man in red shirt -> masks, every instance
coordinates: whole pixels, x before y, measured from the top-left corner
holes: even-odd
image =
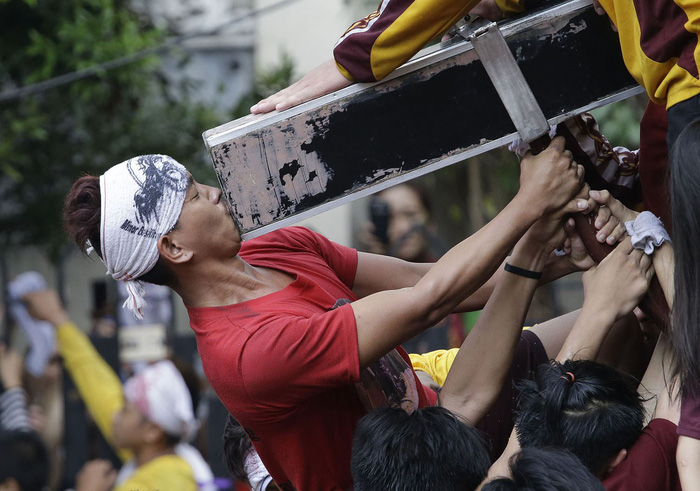
[[[490,224],[452,249],[434,265],[410,264],[394,258],[358,253],[304,229],[289,227],[243,244],[218,189],[195,182],[179,163],[166,156],[141,156],[117,165],[100,177],[83,177],[75,183],[64,208],[67,229],[79,245],[93,244],[114,278],[125,282],[130,295],[125,305],[138,314],[145,305],[140,280],[161,283],[174,289],[187,306],[206,375],[222,401],[247,431],[257,451],[281,489],[348,489],[352,484],[349,467],[352,435],[356,422],[366,411],[354,385],[360,382],[361,370],[379,361],[401,343],[453,312],[482,306],[489,288],[476,292],[494,274],[516,242],[534,222],[551,212],[572,212],[590,209],[587,200],[572,200],[583,184],[583,171],[563,148],[563,139],[557,138],[542,154],[522,160],[520,192]],[[435,395],[422,387],[408,363],[404,372],[393,382],[403,388],[402,402],[420,407],[435,403]],[[542,258],[538,257],[511,266],[532,272]]]

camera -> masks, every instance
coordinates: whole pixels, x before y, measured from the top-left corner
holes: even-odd
[[[373,197],[370,204],[370,217],[371,221],[374,226],[374,235],[384,244],[388,244],[388,229],[390,214],[389,206],[387,202],[377,197]]]

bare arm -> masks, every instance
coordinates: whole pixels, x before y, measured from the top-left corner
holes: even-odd
[[[412,263],[393,257],[363,252],[358,252],[358,264],[353,291],[358,298],[363,298],[369,295],[386,290],[413,287],[436,263]],[[500,278],[505,274],[503,268],[508,259],[507,257],[496,270],[494,274],[473,293],[457,305],[454,312],[469,312],[483,309],[493,292]],[[540,286],[556,280],[573,272],[583,270],[567,257],[560,257],[550,254],[545,265],[542,278],[536,283]]]
[[[613,324],[623,316],[632,311],[647,290],[653,271],[650,258],[642,252],[633,248],[628,237],[597,266],[585,273],[583,279],[585,300],[579,316],[557,357],[560,362],[570,359],[588,359],[595,360],[603,342]]]
[[[434,325],[452,311],[491,276],[520,237],[544,213],[561,208],[571,199],[581,186],[582,178],[582,168],[571,161],[570,154],[563,151],[563,139],[555,139],[548,149],[537,156],[524,159],[521,163],[521,188],[515,199],[493,220],[483,228],[445,254],[413,287],[376,293],[361,299],[352,304],[357,326],[360,365],[365,367],[395,347],[425,329]]]
[[[673,249],[670,243],[664,242],[661,247],[657,248],[652,256],[654,269],[667,301],[669,307],[673,308],[674,292],[673,282],[674,270],[674,262]],[[596,202],[609,208],[613,215],[617,217],[622,223],[635,219],[640,214],[626,207],[606,190],[601,191],[591,191],[590,195]]]
[[[454,361],[440,394],[440,404],[453,412],[462,416],[475,426],[486,413],[497,397],[508,374],[528,309],[537,286],[537,280],[506,272],[500,279],[492,295],[475,325],[465,340]],[[508,261],[511,265],[532,271],[541,271],[545,264],[550,251],[537,244],[533,244],[526,235],[518,244],[513,254]]]

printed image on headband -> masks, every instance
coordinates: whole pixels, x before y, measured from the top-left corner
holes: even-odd
[[[156,230],[161,222],[163,211],[171,208],[174,203],[187,188],[187,181],[185,169],[173,160],[160,155],[145,155],[130,160],[127,164],[128,171],[139,187],[134,196],[134,202],[136,225],[127,219],[120,227],[128,232],[153,238],[158,238]]]

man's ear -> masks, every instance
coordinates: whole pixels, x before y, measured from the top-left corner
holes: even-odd
[[[191,260],[193,256],[193,252],[186,248],[182,247],[180,243],[175,238],[169,234],[165,234],[158,239],[157,245],[160,256],[169,263],[178,264],[183,264]]]
[[[607,468],[606,472],[606,476],[610,474],[618,465],[624,461],[628,453],[627,449],[621,449],[618,453],[610,462]]]

